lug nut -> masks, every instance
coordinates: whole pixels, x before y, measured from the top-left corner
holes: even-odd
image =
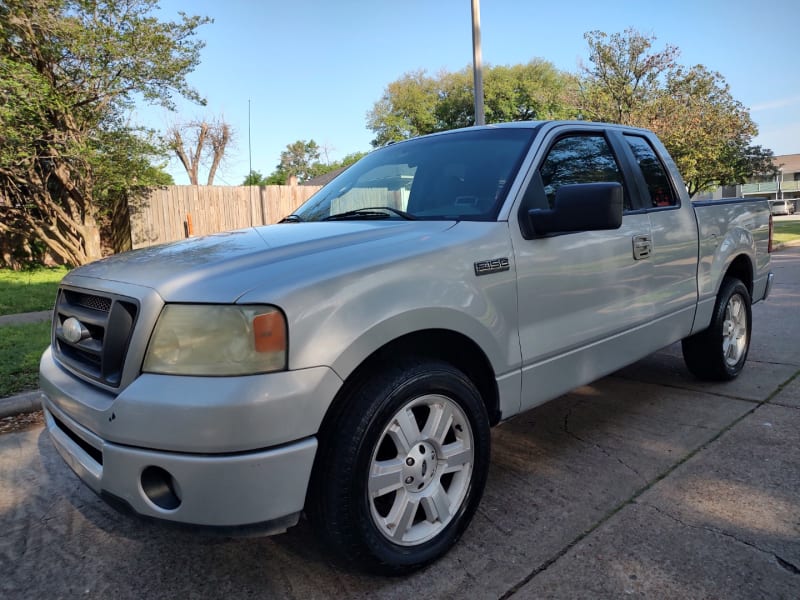
[[[411,476],[410,476],[406,478],[405,481],[406,484],[411,484],[414,480],[415,479]]]
[[[409,466],[413,466],[415,463],[414,459],[412,457],[408,457],[406,460],[406,464]]]

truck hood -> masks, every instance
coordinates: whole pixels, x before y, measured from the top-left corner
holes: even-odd
[[[343,260],[352,260],[390,249],[392,254],[414,245],[419,239],[450,228],[455,223],[447,221],[350,221],[340,222],[280,224],[221,233],[122,253],[75,269],[64,278],[64,284],[87,285],[86,278],[137,285],[153,289],[167,302],[234,302],[246,292],[270,283],[285,283],[287,279],[298,280],[304,272],[319,274],[319,266]]]

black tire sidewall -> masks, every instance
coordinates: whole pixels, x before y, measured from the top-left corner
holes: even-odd
[[[739,279],[725,279],[718,298],[718,302],[715,308],[713,329],[714,333],[714,340],[719,354],[717,358],[720,368],[728,379],[732,379],[738,375],[744,367],[750,348],[752,324],[752,314],[750,294],[747,288]],[[731,298],[737,294],[742,298],[746,314],[747,339],[744,351],[735,365],[729,365],[726,360],[722,348],[723,332],[726,310]]]
[[[723,281],[717,294],[713,313],[708,327],[702,331],[682,340],[682,349],[685,362],[690,371],[701,380],[714,381],[728,381],[737,377],[744,367],[750,348],[752,328],[752,319],[751,296],[747,288],[738,278],[726,277]],[[732,296],[741,295],[745,306],[747,323],[747,341],[744,351],[735,365],[728,365],[723,352],[723,337],[726,308]]]
[[[328,502],[329,508],[338,512],[342,525],[358,533],[348,539],[350,548],[341,549],[357,557],[362,566],[370,571],[388,574],[400,574],[411,571],[440,557],[457,541],[469,523],[479,503],[487,477],[490,454],[490,433],[485,407],[476,388],[464,374],[446,363],[427,361],[394,368],[391,372],[371,378],[355,391],[338,424],[336,439],[345,440],[349,435],[351,444],[334,442],[340,465],[331,464],[331,473],[349,473],[347,501],[339,504]],[[441,394],[456,403],[466,415],[472,431],[474,452],[472,473],[467,492],[458,511],[445,528],[430,540],[415,546],[401,546],[393,543],[382,534],[373,522],[368,494],[366,490],[373,453],[387,424],[402,407],[414,399],[428,394]],[[337,547],[341,540],[332,539]]]

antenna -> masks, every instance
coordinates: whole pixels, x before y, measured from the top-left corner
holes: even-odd
[[[249,179],[252,175],[252,155],[251,132],[251,100],[248,98],[248,151],[249,169],[247,177]],[[252,226],[252,216],[253,212],[252,207],[253,202],[252,198],[253,186],[251,181],[250,183],[248,193],[250,204],[251,224]],[[262,216],[262,220],[263,222],[263,214]],[[266,224],[262,222],[261,224]]]

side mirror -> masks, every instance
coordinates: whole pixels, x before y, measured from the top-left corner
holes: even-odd
[[[623,210],[623,186],[616,182],[598,182],[594,183],[564,185],[557,190],[554,208],[550,210],[532,209],[528,211],[528,218],[531,229],[538,235],[557,233],[617,229],[621,226]]]

